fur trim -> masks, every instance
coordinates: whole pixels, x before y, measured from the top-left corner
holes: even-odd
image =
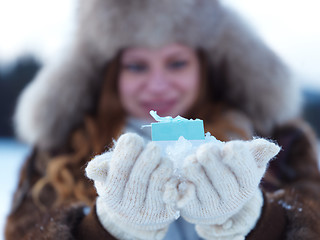
[[[17,135],[23,140],[32,145],[37,145],[42,148],[47,149],[63,145],[66,140],[66,134],[73,128],[82,121],[85,111],[91,108],[93,101],[93,97],[97,88],[97,82],[94,78],[95,74],[94,69],[89,62],[89,59],[85,57],[83,51],[72,51],[70,55],[44,68],[27,87],[20,96],[15,115],[15,127]]]
[[[85,112],[92,107],[94,94],[99,85],[99,71],[119,50],[129,46],[143,46],[158,47],[173,42],[180,42],[193,47],[201,47],[207,52],[212,64],[217,64],[222,61],[226,61],[229,70],[227,101],[247,113],[260,133],[267,134],[275,124],[279,124],[295,116],[299,112],[300,100],[298,88],[291,80],[288,71],[274,53],[265,46],[263,42],[250,31],[234,13],[215,0],[183,0],[179,1],[165,0],[142,0],[130,1],[108,0],[80,0],[79,4],[78,27],[73,46],[59,62],[45,68],[27,88],[21,96],[15,116],[16,128],[18,136],[30,144],[36,144],[44,148],[51,148],[62,144],[68,133],[82,119]]]

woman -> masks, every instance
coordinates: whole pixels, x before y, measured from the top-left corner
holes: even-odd
[[[16,114],[16,127],[19,135],[35,148],[23,167],[6,228],[6,239],[196,239],[202,237],[208,239],[316,239],[320,236],[318,207],[319,175],[313,134],[305,123],[299,120],[299,94],[282,63],[261,41],[246,28],[232,12],[217,1],[207,0],[164,1],[146,0],[125,2],[108,0],[95,0],[79,2],[78,29],[72,46],[62,59],[44,69],[24,92],[20,99]],[[139,129],[142,123],[151,122],[148,113],[152,108],[162,115],[182,115],[189,118],[200,118],[204,120],[206,130],[222,141],[229,141],[225,145],[231,155],[241,153],[239,157],[231,157],[228,167],[237,167],[222,178],[218,196],[212,197],[215,192],[206,181],[199,165],[213,162],[219,164],[219,149],[206,145],[194,155],[187,157],[184,173],[188,183],[183,194],[177,190],[178,183],[173,180],[171,163],[160,157],[158,147],[151,143],[145,146],[141,137],[131,134],[120,135],[126,132],[135,132],[147,139],[149,134]],[[276,140],[283,150],[271,163],[258,190],[258,185],[266,169],[266,163],[278,150],[275,144],[254,141],[242,142],[229,140],[251,140],[254,134]],[[234,188],[229,191],[222,191],[225,186],[229,187],[237,184],[249,194],[237,195],[239,201],[231,202]],[[90,159],[113,146],[112,141],[119,138],[113,149],[88,163]],[[142,201],[145,205],[137,211],[133,199]],[[214,204],[220,197],[225,206],[217,210]],[[256,156],[260,156],[261,164],[257,169]],[[147,195],[140,189],[151,189]],[[190,223],[196,225],[196,230],[190,227]],[[96,184],[86,178],[85,173]],[[226,169],[223,164],[218,169]],[[213,174],[210,179],[220,175]],[[211,184],[216,187],[216,180]]]

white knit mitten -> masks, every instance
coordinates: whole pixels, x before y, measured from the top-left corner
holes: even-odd
[[[86,169],[86,173],[89,178],[93,180],[99,196],[96,202],[97,215],[102,225],[112,234],[119,239],[161,239],[163,238],[170,223],[177,218],[177,210],[163,201],[163,192],[166,187],[170,187],[170,179],[173,172],[172,161],[162,158],[160,148],[153,143],[149,143],[145,148],[142,137],[132,133],[128,133],[121,136],[115,145],[114,150],[96,157],[89,163]]]
[[[187,184],[184,195],[177,205],[180,210],[181,215],[189,222],[196,224],[196,229],[199,235],[206,239],[226,240],[227,239],[244,239],[247,234],[253,229],[260,216],[263,201],[262,194],[258,186],[266,170],[267,164],[271,158],[275,156],[280,150],[280,147],[275,144],[263,139],[257,139],[248,142],[242,141],[232,141],[228,142],[223,145],[217,145],[214,143],[205,144],[198,149],[196,155],[189,156],[184,167],[184,176],[187,180]]]

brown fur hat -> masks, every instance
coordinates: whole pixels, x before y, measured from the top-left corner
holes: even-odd
[[[207,54],[212,65],[225,61],[229,70],[227,82],[228,91],[225,97],[230,104],[236,105],[252,119],[256,129],[261,133],[268,133],[275,124],[279,124],[295,116],[299,111],[300,100],[299,93],[286,68],[278,58],[239,18],[236,14],[216,0],[136,0],[132,1],[110,0],[79,0],[77,24],[77,29],[73,42],[65,55],[43,69],[22,94],[15,115],[16,128],[18,136],[30,144],[35,144],[44,148],[50,148],[58,146],[64,140],[71,129],[82,120],[85,112],[92,108],[94,96],[101,82],[101,69],[119,50],[129,46],[144,46],[157,47],[174,42],[180,42],[196,48],[202,48]]]

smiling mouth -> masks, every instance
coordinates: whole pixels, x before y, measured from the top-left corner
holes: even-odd
[[[169,114],[174,106],[176,102],[176,100],[171,100],[169,101],[160,101],[150,102],[146,102],[142,104],[143,108],[145,108],[146,111],[154,110],[157,111],[158,114],[163,116],[164,115]]]

